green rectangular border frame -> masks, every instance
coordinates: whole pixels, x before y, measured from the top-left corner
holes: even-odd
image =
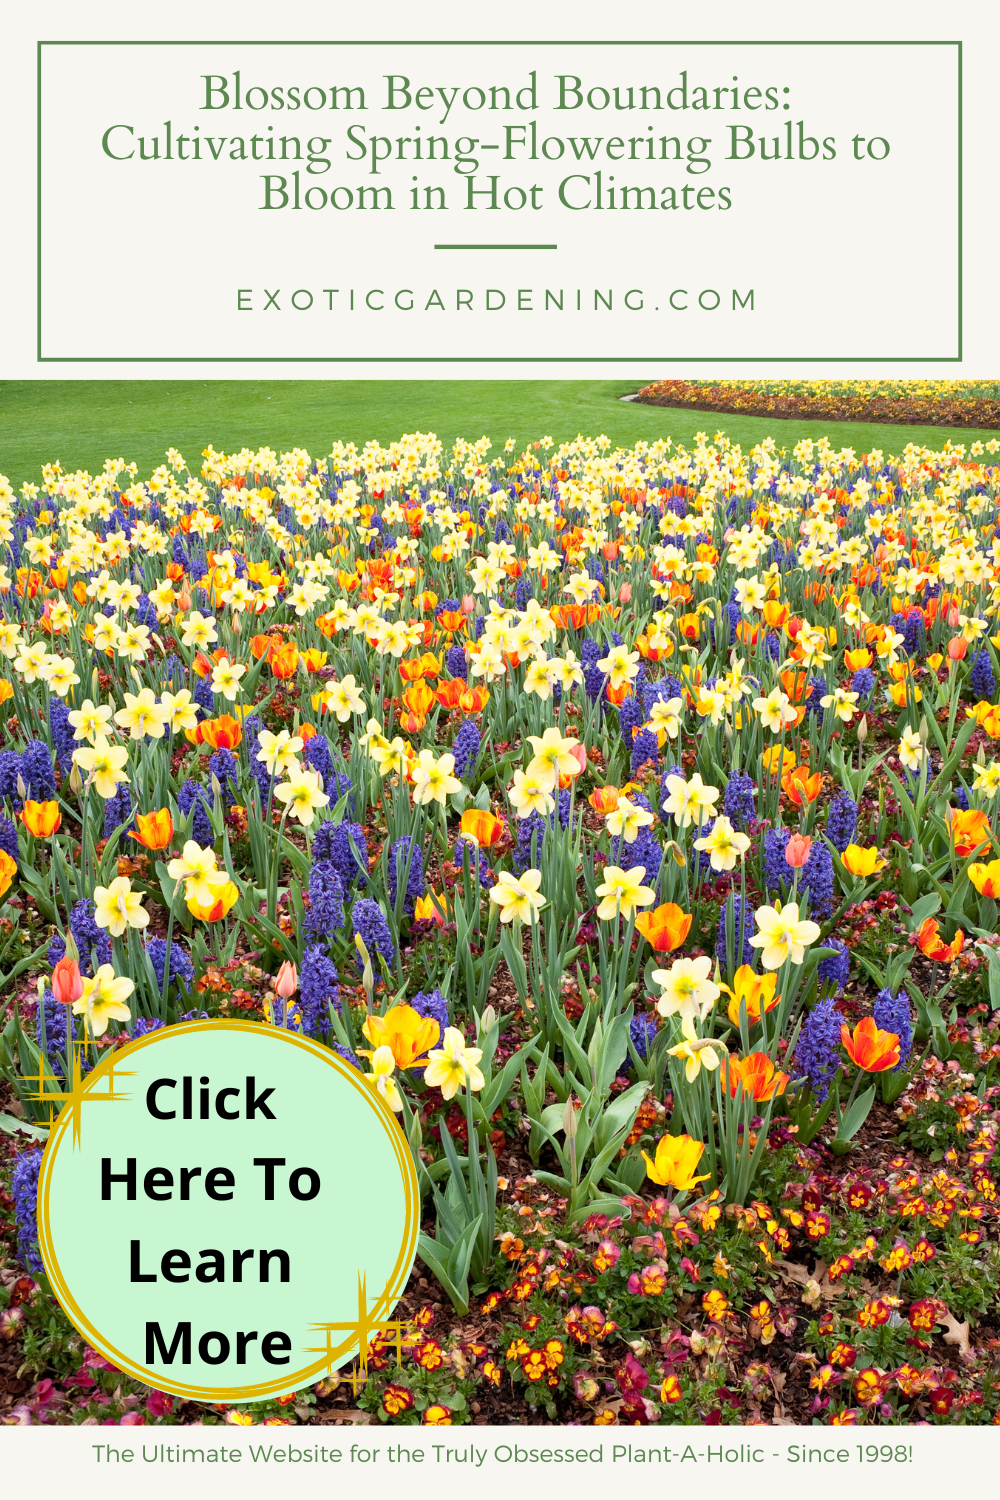
[[[523,365],[641,363],[696,364],[798,363],[802,364],[855,363],[961,363],[963,356],[963,43],[959,40],[921,40],[662,39],[573,40],[571,46],[798,46],[955,47],[957,72],[957,351],[954,355],[902,356],[677,356],[667,355],[568,357],[548,356],[379,356],[55,356],[42,354],[42,49],[47,46],[375,46],[382,45],[427,46],[556,46],[568,43],[554,40],[382,40],[241,40],[186,39],[160,40],[62,39],[37,42],[37,344],[36,363],[261,364],[514,364]]]

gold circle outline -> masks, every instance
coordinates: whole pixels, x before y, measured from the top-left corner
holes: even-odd
[[[49,1194],[55,1161],[69,1124],[71,1106],[63,1108],[52,1126],[43,1153],[38,1182],[38,1242],[46,1273],[63,1311],[80,1334],[115,1363],[120,1370],[142,1384],[188,1399],[213,1403],[232,1403],[268,1399],[313,1383],[331,1370],[334,1359],[345,1363],[357,1340],[349,1338],[293,1377],[287,1372],[281,1379],[253,1386],[217,1388],[195,1387],[161,1375],[121,1354],[90,1322],[71,1293],[56,1257],[49,1219]],[[311,1039],[246,1021],[211,1020],[187,1023],[152,1033],[125,1046],[97,1065],[82,1083],[83,1093],[108,1075],[109,1065],[140,1049],[199,1031],[231,1033],[235,1029],[261,1038],[294,1044],[331,1068],[361,1094],[386,1130],[400,1170],[404,1194],[404,1229],[400,1250],[385,1288],[369,1316],[374,1323],[384,1319],[402,1296],[415,1258],[419,1221],[419,1184],[407,1140],[388,1105],[353,1066]]]

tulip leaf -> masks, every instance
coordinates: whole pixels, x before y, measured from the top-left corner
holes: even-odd
[[[840,1121],[835,1141],[831,1142],[831,1149],[836,1151],[838,1145],[847,1145],[857,1134],[866,1120],[874,1102],[876,1089],[874,1084],[857,1098]]]
[[[49,1134],[49,1129],[5,1113],[0,1113],[0,1130],[8,1134],[14,1134],[21,1132],[33,1138],[47,1141]]]

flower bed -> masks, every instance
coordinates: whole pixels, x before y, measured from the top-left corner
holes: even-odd
[[[982,429],[1000,429],[1000,388],[994,381],[783,381],[750,379],[722,381],[664,380],[643,388],[634,399],[643,404],[781,419],[802,419]]]
[[[858,456],[805,440],[783,456],[769,440],[745,455],[725,439],[612,451],[606,438],[493,453],[487,438],[445,452],[431,433],[379,448],[204,455],[196,472],[175,451],[146,479],[118,460],[95,476],[44,466],[41,485],[0,486],[0,974],[0,1228],[0,1421],[29,1423],[342,1422],[808,1423],[991,1422],[997,1420],[997,1209],[992,1164],[999,1128],[998,788],[998,469],[960,447]],[[31,1073],[52,1093],[71,1067],[195,1014],[305,1031],[352,1062],[399,1116],[421,1180],[424,1231],[402,1311],[411,1320],[401,1353],[375,1342],[366,1383],[337,1376],[270,1407],[206,1409],[133,1384],[82,1343],[51,1298],[38,1258],[33,1195],[50,1110],[22,1081]]]

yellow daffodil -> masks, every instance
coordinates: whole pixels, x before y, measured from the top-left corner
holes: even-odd
[[[396,1066],[392,1050],[389,1046],[383,1045],[373,1051],[370,1058],[372,1072],[367,1075],[363,1075],[366,1083],[377,1091],[392,1110],[397,1113],[401,1112],[403,1107],[402,1100],[393,1076]]]
[[[812,920],[800,920],[798,903],[792,902],[783,906],[778,901],[774,907],[763,906],[754,913],[759,932],[750,939],[751,946],[761,949],[761,961],[765,969],[777,970],[788,960],[799,966],[804,962],[805,947],[815,942],[820,936],[820,927]]]
[[[131,1010],[123,1003],[134,990],[134,983],[130,978],[116,976],[111,964],[104,964],[99,967],[92,979],[84,980],[81,997],[73,1005],[73,1013],[84,1017],[86,1029],[91,1037],[100,1037],[106,1032],[109,1020],[128,1021],[131,1017]]]
[[[445,1029],[441,1048],[430,1052],[424,1080],[428,1087],[440,1087],[443,1098],[448,1101],[455,1096],[459,1086],[464,1085],[472,1092],[477,1092],[484,1087],[485,1079],[477,1065],[482,1059],[482,1049],[466,1046],[462,1032],[452,1026]]]
[[[620,915],[627,920],[629,916],[636,908],[651,905],[655,900],[655,891],[641,883],[646,869],[641,866],[626,870],[608,864],[603,871],[604,881],[596,887],[596,894],[602,898],[597,908],[597,917],[601,920],[610,920]]]
[[[89,773],[89,778],[99,795],[106,799],[115,795],[119,783],[130,781],[123,769],[128,759],[128,751],[126,747],[111,746],[103,734],[99,733],[92,747],[77,748],[73,753],[73,761],[84,772]]]
[[[547,904],[546,898],[540,894],[541,872],[535,869],[528,869],[519,878],[507,871],[501,871],[494,886],[490,889],[490,901],[500,907],[500,923],[508,923],[516,919],[521,922],[536,923],[538,911]]]
[[[286,804],[290,816],[294,817],[304,826],[312,825],[315,815],[315,810],[328,805],[330,797],[319,789],[319,775],[316,771],[293,768],[288,771],[288,780],[277,787],[274,794],[276,799]]]
[[[114,937],[123,935],[127,927],[141,929],[149,924],[149,914],[143,908],[141,895],[132,891],[130,880],[123,876],[117,876],[107,888],[96,886],[93,892],[95,911],[94,920],[99,927],[106,928]]]

